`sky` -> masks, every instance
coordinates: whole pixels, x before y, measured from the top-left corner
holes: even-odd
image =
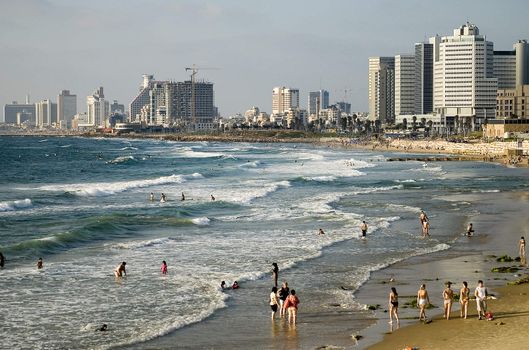
[[[300,89],[300,105],[306,108],[309,91],[324,89],[330,91],[330,103],[344,100],[350,102],[354,111],[367,111],[367,79],[368,57],[413,53],[414,44],[436,34],[451,36],[453,29],[469,21],[477,25],[481,33],[494,43],[494,50],[510,50],[517,39],[529,39],[529,2],[522,0],[439,1],[421,0],[373,0],[367,1],[345,0],[219,0],[215,1],[197,0],[91,0],[0,0],[0,105],[14,101],[23,102],[27,93],[33,102],[48,98],[56,101],[60,90],[67,89],[78,96],[78,111],[86,111],[86,97],[103,85],[107,100],[117,100],[127,106],[138,91],[143,74],[153,74],[156,79],[182,81],[190,78],[185,68],[194,64],[205,69],[199,70],[198,77],[214,83],[216,105],[223,116],[242,113],[254,105],[269,113],[271,109],[271,91],[276,85]]]

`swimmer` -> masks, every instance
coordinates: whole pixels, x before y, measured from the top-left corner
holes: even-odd
[[[5,263],[5,259],[4,255],[0,252],[0,268],[3,268]]]
[[[161,193],[160,202],[166,202],[167,198],[166,200],[166,195],[163,193]]]
[[[472,236],[474,232],[473,225],[472,223],[468,223],[470,224],[468,225],[466,235],[468,236]]]
[[[459,301],[461,305],[461,309],[460,314],[461,318],[467,319],[468,307],[469,302],[470,298],[470,290],[466,281],[462,281],[463,286],[460,290],[460,294]]]
[[[232,289],[238,289],[239,287],[239,285],[237,281],[234,281],[232,285]]]
[[[96,329],[96,331],[107,331],[108,329],[107,324],[103,324],[100,328]]]
[[[430,229],[429,221],[425,220],[427,221],[423,221],[422,227],[423,227],[422,233],[422,237],[425,238],[426,236],[430,236],[429,233],[429,227]]]
[[[277,287],[272,287],[272,290],[270,294],[270,305],[272,312],[271,317],[273,321],[275,319],[275,315],[277,311],[279,306],[279,302],[277,294]]]
[[[426,321],[425,309],[430,303],[429,297],[426,288],[425,284],[422,284],[417,294],[417,304],[420,310],[419,316],[419,320],[423,320]]]
[[[185,196],[183,192],[182,191],[181,197],[181,201],[185,201]]]
[[[393,322],[392,317],[394,316],[397,322],[398,323],[399,323],[398,310],[398,294],[395,287],[391,287],[391,291],[389,295],[389,319],[390,319],[389,323],[392,324]]]
[[[149,198],[149,199],[151,202],[154,201],[155,197],[153,192],[151,192]]]
[[[163,262],[162,260],[161,271],[163,275],[167,274],[167,264],[165,260]]]
[[[324,235],[325,233],[322,229],[321,227],[319,230],[318,236],[319,235]]]
[[[226,283],[225,281],[221,281],[221,285],[220,286],[222,290],[226,289],[227,288]]]
[[[429,221],[429,219],[425,212],[422,209],[419,216],[419,219],[422,227],[424,221]]]
[[[278,275],[279,271],[277,263],[273,262],[275,263],[272,263],[273,268],[272,270],[272,274],[274,281],[274,286],[277,287],[278,283]]]
[[[42,269],[43,267],[43,259],[41,258],[39,258],[37,262],[37,269]]]
[[[119,265],[118,265],[114,271],[115,275],[116,278],[121,277],[124,275],[126,276],[126,270],[125,265],[126,267],[126,262],[123,262]]]
[[[210,197],[211,195],[211,200],[214,201],[216,200],[214,196],[211,194]]]
[[[451,289],[451,282],[447,282],[445,290],[443,292],[444,315],[444,316],[448,321],[450,318],[450,316],[452,305],[454,293]]]
[[[365,221],[363,221],[360,227],[361,231],[361,238],[364,239],[366,238],[366,234],[368,229],[368,226]]]

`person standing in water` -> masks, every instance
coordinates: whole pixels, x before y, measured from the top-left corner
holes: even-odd
[[[273,262],[275,263],[272,263],[273,268],[272,270],[272,274],[274,282],[274,285],[277,289],[278,283],[278,275],[279,271],[277,263]]]
[[[181,194],[181,201],[185,201],[185,196],[183,192]]]
[[[214,201],[216,200],[214,196],[211,194],[210,197],[211,195],[211,200]]]
[[[167,264],[165,260],[163,261],[162,262],[161,269],[161,273],[164,275],[168,274],[167,273]]]
[[[322,228],[320,228],[318,234],[319,235],[324,235],[325,233]]]
[[[149,199],[151,202],[154,201],[155,197],[153,192],[151,192],[149,196]]]
[[[426,321],[427,319],[425,313],[426,306],[430,304],[430,302],[428,292],[427,293],[425,284],[422,284],[417,294],[417,304],[420,310],[419,316],[419,320],[423,320]]]
[[[390,319],[389,323],[392,324],[393,322],[392,317],[394,316],[397,323],[399,323],[398,310],[398,294],[395,287],[391,287],[391,291],[389,295],[389,319]]]
[[[448,320],[450,319],[451,307],[452,309],[453,296],[454,294],[450,287],[451,287],[451,282],[447,282],[445,290],[443,292],[443,297],[444,313],[444,317]]]
[[[284,305],[288,312],[288,322],[295,325],[297,321],[297,316],[298,306],[300,302],[299,298],[296,296],[296,292],[293,288],[290,292],[290,294],[287,298]]]
[[[277,311],[279,306],[279,302],[277,294],[277,287],[272,287],[272,290],[270,294],[270,305],[272,312],[271,317],[273,321],[275,319],[275,315]]]
[[[361,236],[364,240],[366,238],[367,230],[368,230],[368,226],[365,221],[363,221],[360,227],[361,231]]]
[[[37,262],[37,269],[42,269],[43,267],[43,259],[41,258],[39,258]]]
[[[160,203],[161,202],[166,202],[166,195],[163,193],[161,193]]]
[[[466,281],[462,281],[463,286],[460,290],[460,294],[459,301],[461,305],[461,309],[460,316],[465,319],[467,318],[468,309],[468,305],[470,298],[470,290]]]
[[[285,283],[284,281],[281,288],[278,292],[279,299],[280,303],[280,317],[283,317],[285,314],[285,308],[283,307],[285,302],[285,301],[290,293],[289,286],[288,288],[288,284],[285,280]]]
[[[469,236],[473,236],[474,231],[473,226],[472,222],[471,224],[470,222],[467,228],[467,232],[466,235]]]
[[[123,277],[124,274],[126,277],[126,270],[125,265],[126,267],[126,262],[123,262],[119,265],[118,265],[114,271],[116,277],[118,278]]]
[[[0,268],[3,268],[5,263],[5,259],[4,255],[0,252]]]
[[[524,236],[522,236],[519,241],[519,253],[520,259],[522,264],[525,264],[526,259],[525,244],[525,240]]]

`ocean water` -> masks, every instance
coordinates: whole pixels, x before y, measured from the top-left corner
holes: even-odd
[[[320,256],[325,248],[344,241],[351,241],[350,258],[355,270],[325,282],[349,287],[329,290],[327,297],[348,308],[361,310],[364,306],[355,302],[354,291],[369,278],[371,272],[408,257],[448,249],[460,233],[452,223],[454,216],[464,221],[476,214],[470,203],[472,197],[484,193],[527,190],[527,169],[504,168],[496,164],[472,162],[427,163],[423,162],[386,162],[387,153],[327,148],[303,144],[185,143],[154,140],[21,137],[0,137],[0,249],[7,258],[6,267],[0,271],[0,342],[5,348],[107,348],[132,344],[156,338],[202,320],[226,305],[230,294],[219,289],[220,281],[247,283],[257,279],[268,278],[272,262],[277,262],[282,271],[294,270],[305,261]],[[428,212],[432,222],[432,239],[419,240],[418,214],[422,208]],[[127,277],[116,281],[112,271],[122,260],[127,262]],[[368,246],[359,239],[359,225],[363,219],[369,224]],[[104,323],[109,325],[111,336],[103,336],[94,330]],[[162,260],[167,260],[169,273],[163,277],[159,271]],[[44,258],[44,269],[36,270],[38,257]],[[167,194],[168,202],[159,202],[161,192]],[[151,191],[157,196],[154,202],[147,200]],[[327,231],[325,236],[316,235],[320,227]],[[313,302],[311,307],[325,307]]]

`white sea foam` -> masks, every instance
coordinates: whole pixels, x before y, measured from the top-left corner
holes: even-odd
[[[395,182],[400,183],[414,183],[417,181],[413,179],[406,179],[404,180],[395,180]]]
[[[190,221],[197,225],[202,226],[209,225],[210,221],[210,219],[206,217],[197,217],[199,218],[194,218]]]
[[[417,207],[407,206],[408,205],[394,204],[387,204],[387,208],[391,210],[399,212],[404,211],[418,213],[420,213],[421,209]]]
[[[131,146],[127,146],[120,149],[121,150],[138,150],[138,148],[136,147]]]
[[[142,188],[173,183],[183,183],[189,180],[203,178],[203,176],[199,173],[195,173],[188,175],[177,175],[165,176],[154,179],[135,180],[109,183],[85,183],[62,185],[48,185],[37,188],[38,190],[51,191],[62,191],[72,193],[81,196],[106,196],[138,188]]]
[[[8,201],[0,202],[0,212],[15,211],[29,208],[33,206],[32,201],[29,199],[24,199],[22,200]]]
[[[478,190],[472,190],[472,193],[497,193],[501,191],[498,189],[480,189]]]
[[[322,176],[308,177],[304,176],[303,179],[307,181],[326,182],[331,182],[336,180],[337,178],[334,176]]]
[[[248,162],[247,162],[243,164],[239,165],[239,167],[246,168],[257,168],[261,163],[261,162],[257,160],[258,161]]]
[[[123,163],[131,161],[135,161],[136,159],[133,157],[135,156],[119,156],[112,160],[105,163],[110,164],[116,164]]]

